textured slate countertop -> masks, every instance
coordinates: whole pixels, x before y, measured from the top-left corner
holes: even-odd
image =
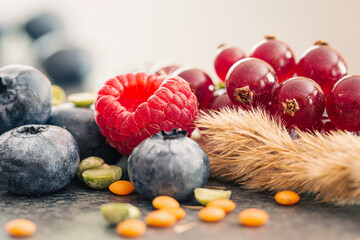
[[[335,207],[331,205],[318,203],[309,198],[301,200],[297,205],[288,207],[278,205],[274,202],[273,195],[266,193],[254,193],[241,189],[237,185],[226,184],[211,180],[207,185],[212,186],[225,186],[233,192],[231,199],[235,201],[237,205],[235,211],[227,215],[225,219],[217,223],[205,223],[200,221],[197,216],[197,210],[186,209],[187,216],[172,227],[161,229],[148,228],[144,236],[138,239],[250,239],[328,239],[355,240],[360,237],[360,206]],[[35,240],[70,239],[84,239],[88,240],[105,239],[122,239],[115,232],[114,227],[109,226],[103,218],[99,210],[99,206],[104,203],[115,202],[127,202],[132,203],[140,208],[144,215],[153,210],[150,201],[136,192],[128,196],[117,196],[108,191],[96,191],[88,188],[75,179],[71,184],[61,191],[40,197],[27,197],[10,194],[4,190],[0,190],[0,226],[4,226],[6,222],[15,218],[26,218],[34,221],[37,225],[38,229],[35,235],[27,239]],[[264,226],[257,228],[252,228],[240,226],[237,221],[237,214],[241,209],[255,207],[265,210],[270,216],[269,222]],[[184,225],[190,222],[195,222],[194,227],[182,233],[174,233],[175,226]],[[11,239],[1,227],[0,234],[0,240]],[[197,205],[196,202],[187,202],[182,205]]]

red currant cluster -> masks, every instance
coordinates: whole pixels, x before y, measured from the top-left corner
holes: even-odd
[[[249,57],[239,48],[222,44],[218,47],[214,64],[215,70],[225,88],[215,91],[215,86],[209,75],[200,69],[170,65],[154,68],[153,72],[159,75],[177,75],[188,81],[196,96],[199,103],[199,109],[218,109],[225,106],[241,106],[244,110],[253,107],[263,107],[273,116],[281,118],[285,126],[290,129],[296,127],[302,130],[317,130],[321,132],[327,132],[331,130],[339,129],[356,132],[360,131],[360,76],[352,75],[347,75],[347,66],[342,56],[325,42],[319,41],[304,52],[297,63],[293,52],[288,45],[272,36],[266,36],[264,40],[257,43],[252,49]]]
[[[319,41],[303,53],[297,63],[293,52],[288,45],[272,36],[268,36],[253,47],[249,57],[245,57],[244,53],[239,49],[235,47],[220,46],[214,64],[216,72],[221,80],[225,83],[227,94],[232,103],[245,108],[261,106],[267,109],[271,115],[280,117],[287,128],[292,128],[296,127],[302,130],[315,129],[321,132],[327,132],[336,128],[355,132],[360,131],[360,76],[352,75],[347,75],[347,66],[342,56],[325,42]],[[325,107],[328,117],[324,115]]]

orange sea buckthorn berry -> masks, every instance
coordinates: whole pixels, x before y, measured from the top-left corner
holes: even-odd
[[[209,222],[217,222],[224,218],[226,214],[226,213],[222,208],[216,207],[203,207],[198,213],[199,218],[204,221]]]
[[[218,199],[211,201],[205,206],[210,207],[218,207],[223,209],[226,213],[230,212],[235,209],[236,205],[232,200],[228,199]]]
[[[280,191],[282,192],[278,192],[275,196],[275,201],[280,204],[283,205],[292,205],[297,203],[298,201],[299,203],[300,198],[298,194],[292,191]]]
[[[123,180],[120,180],[113,183],[109,186],[109,190],[113,193],[119,195],[127,195],[134,191],[135,187],[133,186],[131,182]]]
[[[179,208],[180,206],[179,202],[175,199],[169,196],[159,196],[155,198],[154,198],[152,202],[152,204],[156,209],[167,208]]]
[[[9,222],[5,225],[5,231],[10,235],[14,237],[26,237],[30,236],[34,234],[37,228],[35,223],[29,220],[25,219],[16,219]]]
[[[180,220],[184,218],[186,214],[185,210],[183,208],[179,207],[177,208],[163,208],[161,209],[169,212],[175,216],[177,220]]]
[[[145,218],[146,223],[150,226],[153,227],[160,227],[158,228],[167,227],[173,225],[176,221],[177,220],[174,214],[171,213],[165,210],[161,210],[163,209],[159,210],[156,210],[148,214]]]
[[[138,219],[130,219],[120,222],[116,227],[116,232],[120,235],[124,237],[129,237],[129,238],[142,236],[145,232],[147,227],[146,228],[146,224],[142,221]]]
[[[269,216],[265,211],[258,209],[254,208],[250,208],[241,211],[238,216],[238,220],[242,225],[247,226],[255,227],[260,226],[264,224],[268,221],[269,217]]]

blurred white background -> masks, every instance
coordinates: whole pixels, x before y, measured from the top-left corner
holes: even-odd
[[[93,81],[139,65],[145,67],[159,62],[168,61],[184,65],[191,65],[207,71],[215,80],[216,76],[213,66],[215,50],[219,44],[225,42],[242,48],[246,53],[250,52],[251,47],[265,35],[271,34],[288,43],[292,48],[298,59],[302,52],[319,39],[327,41],[345,57],[351,74],[360,74],[360,13],[360,1],[356,0],[341,1],[329,0],[304,0],[300,1],[280,0],[260,0],[256,1],[234,0],[139,0],[130,1],[120,0],[63,0],[59,1],[41,0],[0,0],[0,25],[15,29],[25,22],[29,18],[44,10],[49,10],[59,15],[64,22],[69,36],[82,46],[90,51],[94,59],[94,70],[90,76]],[[14,39],[10,37],[3,49],[2,65],[13,63],[31,63],[29,49],[32,41]]]

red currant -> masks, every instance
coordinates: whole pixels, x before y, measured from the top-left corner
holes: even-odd
[[[214,65],[215,70],[219,78],[224,82],[227,74],[232,65],[239,60],[244,58],[246,57],[244,52],[240,49],[236,47],[228,47],[224,44],[223,44],[218,47],[215,60]]]
[[[251,52],[250,57],[258,58],[263,60],[271,65],[275,71],[277,75],[279,83],[280,83],[289,78],[293,77],[296,70],[296,64],[294,54],[290,47],[285,43],[276,39],[276,37],[272,36],[265,36],[265,39],[257,43],[253,48]]]
[[[325,97],[319,85],[311,79],[303,77],[294,77],[283,82],[274,90],[271,108],[272,115],[280,117],[287,128],[292,128],[297,127],[301,130],[309,129],[320,120],[324,112],[325,106]]]
[[[180,66],[179,65],[169,64],[158,64],[160,65],[156,65],[151,68],[150,73],[153,73],[159,76],[168,76],[175,72],[176,70],[180,68]]]
[[[215,92],[214,96],[209,105],[209,108],[215,110],[219,110],[220,108],[227,107],[231,107],[236,106],[230,99],[225,89],[220,89]]]
[[[349,75],[344,77],[335,84],[329,92],[326,99],[326,110],[329,117],[336,127],[342,130],[344,130],[356,132],[360,131],[360,75]]]
[[[329,46],[326,42],[318,41],[315,45],[306,50],[301,57],[297,65],[297,75],[307,77],[312,79],[320,85],[325,95],[327,95],[332,86],[340,79],[347,74],[347,67],[345,62],[342,56],[334,49]]]
[[[215,87],[212,80],[208,74],[207,74],[203,71],[199,69],[188,67],[182,67],[174,72],[173,75],[178,76],[184,79],[189,83],[191,88],[194,92],[197,98],[199,105],[199,109],[206,109],[214,95]]]
[[[315,130],[323,134],[326,133],[328,133],[332,131],[336,131],[337,129],[335,125],[330,121],[329,117],[324,115],[324,116],[321,117],[320,121],[313,126],[313,130]]]
[[[227,92],[229,97],[233,103],[237,104],[246,109],[252,106],[266,106],[270,102],[271,98],[271,93],[274,87],[277,86],[277,78],[275,72],[270,65],[262,60],[254,58],[245,58],[237,62],[232,66],[227,75],[225,83]]]

